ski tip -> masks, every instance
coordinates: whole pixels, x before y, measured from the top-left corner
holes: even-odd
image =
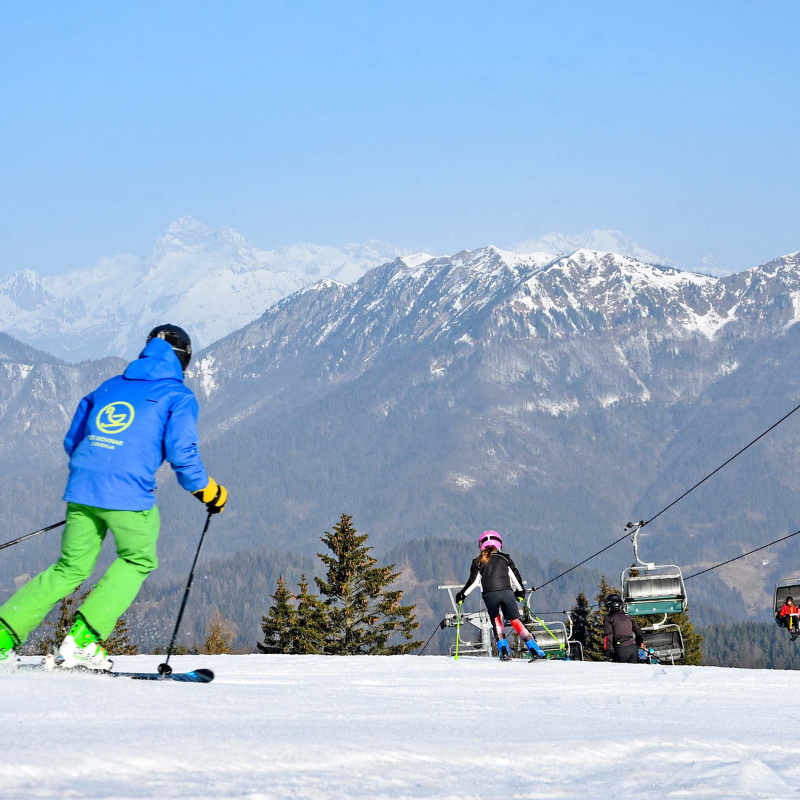
[[[209,669],[200,668],[193,671],[190,674],[196,675],[200,680],[200,682],[208,683],[214,680],[215,675],[213,671]]]

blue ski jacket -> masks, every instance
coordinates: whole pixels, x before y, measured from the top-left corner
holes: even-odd
[[[192,391],[184,385],[181,365],[171,346],[162,339],[154,338],[146,346],[137,360],[131,363],[123,374],[107,381],[81,400],[64,441],[65,450],[70,457],[70,474],[63,500],[113,510],[144,511],[155,505],[156,473],[166,458],[175,471],[180,485],[192,493],[205,488],[210,481],[199,455],[197,426],[198,404]]]

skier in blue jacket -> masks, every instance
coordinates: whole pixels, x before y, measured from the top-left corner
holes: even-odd
[[[56,603],[71,593],[89,577],[97,561],[108,528],[115,537],[118,556],[77,612],[76,622],[60,646],[53,664],[67,668],[77,666],[103,670],[112,668],[100,641],[109,637],[117,621],[134,600],[147,575],[157,567],[156,544],[159,532],[159,513],[155,504],[156,472],[166,459],[172,465],[180,485],[206,504],[212,514],[224,510],[228,491],[208,476],[199,455],[197,425],[198,405],[192,391],[184,384],[184,371],[191,360],[191,343],[187,333],[177,326],[163,325],[153,329],[139,358],[128,366],[123,374],[107,381],[81,400],[64,441],[70,472],[64,499],[67,503],[67,520],[62,539],[62,553],[58,562],[27,583],[0,608],[0,663],[17,663],[16,650]]]

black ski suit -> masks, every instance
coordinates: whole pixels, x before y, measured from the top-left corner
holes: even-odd
[[[622,663],[639,663],[638,650],[644,641],[641,629],[637,622],[620,608],[607,614],[603,620],[604,636],[604,646],[606,653],[611,653],[615,662]]]
[[[484,602],[493,624],[493,631],[497,640],[505,639],[503,619],[512,626],[523,642],[527,643],[532,639],[532,635],[521,622],[517,598],[523,596],[524,591],[522,578],[511,557],[507,554],[498,551],[493,553],[486,563],[482,564],[479,557],[473,560],[468,581],[456,596],[456,602],[462,602],[471,591],[480,586]]]
[[[463,599],[480,585],[483,594],[506,591],[513,593],[520,593],[524,591],[522,578],[510,555],[498,551],[493,553],[486,563],[482,565],[479,556],[472,561],[469,579],[463,588],[456,597],[457,602]]]

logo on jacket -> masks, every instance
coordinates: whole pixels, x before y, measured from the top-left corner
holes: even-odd
[[[117,434],[125,430],[132,424],[135,414],[133,406],[129,402],[118,401],[107,405],[101,409],[96,418],[96,424],[100,431],[107,434]]]

